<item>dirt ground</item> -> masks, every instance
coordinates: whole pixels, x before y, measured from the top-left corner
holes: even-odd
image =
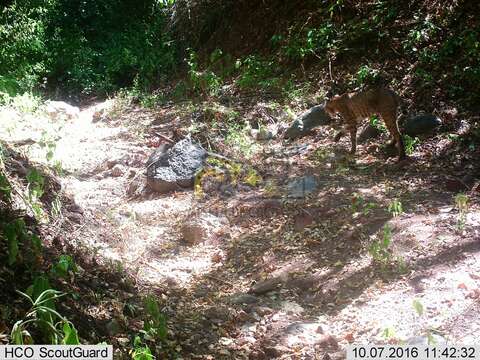
[[[11,142],[29,137],[37,142],[44,136],[55,140],[54,159],[61,162],[65,174],[60,178],[63,189],[81,209],[81,215],[73,221],[74,230],[64,236],[73,245],[94,248],[96,257],[110,259],[133,278],[136,293],[155,293],[168,317],[170,334],[179,357],[186,359],[320,359],[326,356],[342,358],[344,346],[353,343],[397,343],[425,339],[432,334],[452,344],[472,344],[480,335],[480,213],[479,193],[472,186],[462,189],[457,180],[478,171],[478,152],[456,154],[453,140],[437,134],[421,143],[407,162],[400,165],[383,155],[376,144],[360,145],[356,160],[346,158],[347,138],[334,145],[332,128],[320,128],[305,138],[292,142],[276,139],[256,144],[258,150],[251,163],[262,176],[263,182],[257,187],[243,187],[228,195],[214,194],[201,198],[189,190],[162,195],[144,190],[144,165],[156,144],[151,125],[160,123],[159,132],[182,124],[175,106],[152,111],[130,106],[117,111],[113,101],[84,108],[77,118],[58,121],[18,117],[15,126],[0,125],[0,137]],[[203,213],[227,217],[228,225],[219,236],[193,245],[184,243],[179,229],[183,221]],[[288,181],[305,175],[315,176],[319,184],[313,192],[300,199],[288,197]],[[372,261],[371,242],[381,242],[387,235],[391,241],[385,263]],[[45,148],[34,144],[23,149],[35,160],[46,163]],[[468,195],[468,208],[462,216],[454,200],[458,191]],[[108,339],[120,347],[128,329],[124,329]],[[95,121],[93,115],[108,108],[108,118]],[[396,199],[402,208],[397,215],[389,208]],[[267,184],[274,183],[276,191],[268,191]]]

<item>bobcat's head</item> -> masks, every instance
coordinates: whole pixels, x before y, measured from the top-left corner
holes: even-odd
[[[342,100],[342,96],[338,95],[336,95],[331,98],[327,98],[324,108],[325,110],[329,116],[334,117],[337,113],[341,112]]]

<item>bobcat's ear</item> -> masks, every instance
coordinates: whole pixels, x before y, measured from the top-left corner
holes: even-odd
[[[334,95],[333,91],[332,90],[328,90],[326,94],[325,95],[325,101],[327,101],[331,100]]]

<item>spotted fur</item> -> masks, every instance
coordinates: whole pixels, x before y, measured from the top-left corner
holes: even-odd
[[[326,101],[325,108],[326,112],[333,116],[338,113],[343,119],[345,123],[345,129],[350,133],[351,143],[351,154],[355,154],[357,141],[356,136],[359,122],[375,114],[384,121],[386,126],[390,133],[397,148],[399,161],[406,158],[403,141],[397,124],[398,97],[393,91],[383,88],[376,88],[367,90],[339,95],[334,96],[332,99]],[[335,138],[337,142],[345,133],[345,131],[340,131]]]

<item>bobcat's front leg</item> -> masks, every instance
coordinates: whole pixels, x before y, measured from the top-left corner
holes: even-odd
[[[355,123],[355,125],[351,124],[353,125],[349,125],[348,129],[350,134],[351,143],[351,147],[350,154],[352,154],[352,155],[356,153],[357,137],[357,128]]]
[[[334,142],[338,142],[345,134],[345,132],[343,129],[339,131],[334,138]]]

